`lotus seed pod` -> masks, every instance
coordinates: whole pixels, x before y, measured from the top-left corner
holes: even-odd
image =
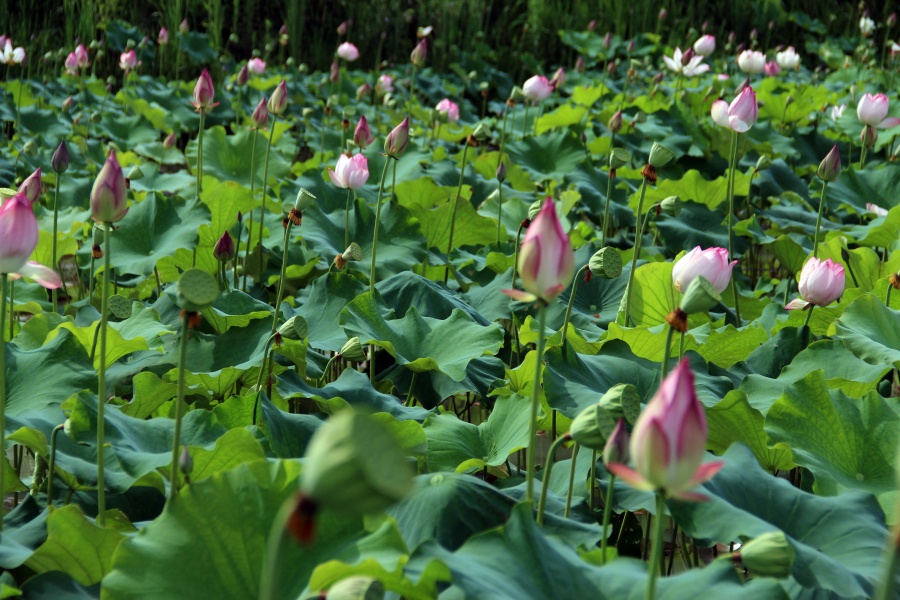
[[[569,431],[570,435],[575,442],[584,447],[594,450],[603,450],[608,436],[615,429],[616,420],[598,402],[587,407],[572,421]]]
[[[371,577],[362,575],[357,575],[343,579],[336,583],[328,590],[324,596],[325,600],[382,600],[385,596],[385,589],[383,584],[379,581]]]
[[[536,217],[540,211],[543,201],[541,200],[536,200],[529,208],[528,213],[528,217],[529,221],[533,221]]]
[[[599,404],[615,419],[624,418],[630,425],[635,423],[641,411],[641,398],[636,387],[632,384],[617,384],[609,389],[600,399]]]
[[[132,313],[132,305],[130,300],[120,295],[113,295],[108,298],[108,308],[110,313],[115,317],[121,319],[126,319],[130,317]]]
[[[490,138],[490,133],[487,127],[482,123],[478,123],[472,135],[479,142],[484,142]]]
[[[344,344],[340,351],[340,355],[348,361],[358,363],[366,360],[366,356],[359,338],[357,337],[353,337]]]
[[[102,120],[102,114],[98,112],[95,112],[90,115],[90,122],[93,124],[97,124],[101,122]]]
[[[144,177],[144,174],[141,169],[139,165],[134,165],[130,170],[126,178],[131,181],[136,181]]]
[[[795,551],[783,532],[779,531],[772,531],[746,542],[736,554],[745,567],[753,573],[760,576],[778,578],[785,578],[791,575],[793,562],[795,557]]]
[[[98,246],[103,244],[104,238],[104,233],[106,225],[102,223],[95,222],[93,226],[92,233],[92,240],[93,244]]]
[[[316,431],[309,444],[304,462],[301,487],[301,493],[312,500],[319,507],[347,517],[360,516],[381,511],[403,498],[411,489],[413,484],[412,474],[402,450],[391,432],[375,418],[345,410],[334,415]]]
[[[614,279],[621,275],[623,265],[619,253],[613,248],[606,246],[597,251],[591,258],[588,264],[590,272],[594,276],[606,279]]]
[[[343,260],[348,262],[359,261],[363,258],[363,253],[361,247],[356,242],[352,242],[345,251],[341,255]]]
[[[649,164],[655,168],[661,168],[666,166],[673,160],[675,156],[674,152],[655,142],[654,143],[650,152],[649,161],[648,159]]]
[[[626,150],[622,148],[614,148],[610,154],[609,165],[611,169],[617,169],[622,167],[630,161],[631,157],[630,153]]]
[[[309,208],[315,201],[316,197],[304,188],[301,188],[298,193],[294,205],[294,207],[301,212]]]
[[[3,200],[0,203],[4,202],[15,196],[17,193],[17,191],[9,188],[0,188],[0,200]]]
[[[278,332],[284,338],[290,340],[301,340],[307,337],[308,333],[308,325],[304,318],[296,314],[279,327]]]
[[[660,211],[665,214],[675,217],[679,216],[682,210],[683,204],[677,196],[670,196],[660,202]]]
[[[200,269],[194,268],[185,271],[177,283],[177,298],[178,304],[183,310],[191,312],[199,312],[213,305],[219,294],[218,283],[214,276]]]
[[[689,285],[684,294],[680,307],[687,315],[707,312],[714,306],[721,301],[720,295],[708,280],[702,276],[697,276]]]
[[[773,165],[772,158],[766,155],[762,155],[758,160],[755,168],[758,172],[769,168]]]

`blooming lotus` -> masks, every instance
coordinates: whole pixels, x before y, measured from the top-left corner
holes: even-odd
[[[394,91],[393,83],[393,78],[388,75],[384,74],[380,76],[376,85],[376,91],[381,94],[385,94],[390,93]]]
[[[711,35],[703,35],[694,43],[693,48],[695,53],[701,56],[707,56],[713,53],[715,49],[716,41],[715,36]]]
[[[13,48],[11,39],[7,38],[0,48],[0,61],[7,65],[15,65],[20,64],[26,59],[26,53],[23,47],[19,47]]]
[[[867,211],[874,213],[876,217],[880,217],[887,216],[889,211],[873,203],[866,203],[866,207]]]
[[[868,37],[875,29],[875,22],[868,16],[865,15],[860,18],[859,27],[860,31],[864,37]]]
[[[673,267],[672,275],[674,288],[683,294],[692,281],[699,276],[706,278],[718,293],[722,293],[728,286],[736,260],[729,262],[727,248],[715,247],[702,250],[698,245],[677,261]]]
[[[686,65],[684,61],[685,56],[682,52],[679,47],[676,47],[672,58],[663,55],[663,60],[668,68],[674,72],[681,73],[687,77],[692,77],[704,73],[710,69],[709,65],[705,64],[701,64],[704,58],[702,55],[696,55],[689,58]]]
[[[557,217],[556,208],[552,199],[546,198],[538,214],[529,226],[521,246],[517,265],[524,291],[518,290],[503,290],[505,294],[517,300],[526,301],[542,300],[545,304],[555,299],[571,282],[574,276],[574,255],[570,239],[563,229]]]
[[[739,68],[746,73],[753,74],[757,74],[763,72],[766,61],[766,57],[762,52],[750,50],[745,50],[738,56],[737,61]]]
[[[255,75],[259,75],[263,74],[266,68],[266,62],[256,56],[248,61],[247,66],[249,72]]]
[[[847,106],[846,104],[837,105],[832,107],[830,111],[830,116],[832,120],[836,121],[841,118]]]
[[[784,69],[799,69],[800,58],[799,55],[795,50],[793,46],[789,46],[786,50],[776,53],[776,61],[779,66]]]
[[[38,243],[38,224],[29,201],[24,192],[19,192],[0,206],[0,272],[9,275],[14,279],[25,277],[33,279],[46,288],[53,289],[60,287],[61,281],[58,275],[52,270],[36,262],[27,260]]]
[[[550,96],[554,89],[546,77],[541,75],[535,75],[527,80],[523,85],[523,93],[526,98],[534,102],[539,102],[544,100]]]
[[[355,45],[349,42],[344,42],[337,47],[337,55],[341,58],[349,62],[352,62],[358,59],[360,55],[359,51]]]
[[[843,293],[845,286],[845,275],[843,266],[828,259],[824,261],[814,257],[808,260],[801,271],[798,287],[800,298],[794,299],[785,307],[789,310],[804,309],[812,305],[825,306],[838,299]]]
[[[435,110],[445,116],[448,122],[452,123],[459,120],[459,106],[455,103],[446,98],[445,98],[436,105]]]
[[[369,174],[366,157],[362,153],[357,153],[352,158],[342,154],[339,158],[335,170],[328,169],[329,176],[333,184],[340,188],[358,190],[364,186],[368,178]]]
[[[858,119],[865,125],[880,128],[884,128],[893,127],[900,124],[900,118],[892,117],[887,117],[889,106],[889,100],[887,96],[881,93],[874,95],[866,93],[860,99],[857,109]]]
[[[696,394],[693,375],[688,362],[685,358],[663,381],[659,390],[640,415],[632,432],[629,448],[635,468],[631,469],[622,463],[610,463],[607,468],[618,477],[637,489],[660,492],[677,499],[703,501],[708,498],[690,490],[712,478],[725,463],[719,461],[702,464],[707,440],[707,426],[704,408]]]
[[[712,106],[711,113],[713,119],[719,126],[730,128],[739,133],[747,132],[756,121],[758,114],[758,109],[755,92],[748,86],[729,104],[722,100],[715,101]]]

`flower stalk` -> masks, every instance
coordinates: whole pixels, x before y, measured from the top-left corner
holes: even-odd
[[[180,450],[181,446],[180,441],[183,411],[183,405],[185,401],[185,365],[187,350],[187,343],[191,326],[191,319],[194,313],[187,310],[182,310],[182,335],[180,340],[178,358],[178,376],[173,443],[169,500],[173,501],[178,492],[179,462]]]
[[[533,503],[534,497],[534,483],[537,437],[539,402],[539,395],[541,380],[542,357],[545,343],[545,326],[546,301],[538,300],[539,305],[536,323],[538,330],[538,339],[536,349],[536,357],[535,374],[531,402],[529,444],[527,454],[526,489],[526,502]]]

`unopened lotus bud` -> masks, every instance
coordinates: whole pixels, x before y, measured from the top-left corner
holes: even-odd
[[[608,121],[608,129],[615,134],[621,130],[623,123],[623,115],[621,110],[617,110]]]
[[[615,419],[597,402],[589,406],[579,413],[570,425],[569,434],[574,441],[583,447],[595,450],[602,450],[606,443],[607,437],[615,427]]]
[[[51,163],[52,169],[58,174],[62,174],[68,169],[69,163],[69,155],[65,141],[63,139],[52,156]]]
[[[225,231],[215,244],[213,250],[213,257],[220,262],[227,262],[234,259],[236,251],[235,244],[229,232]]]
[[[218,283],[212,274],[197,268],[192,268],[183,272],[177,284],[177,303],[185,311],[197,313],[213,305],[218,297],[219,293]]]
[[[581,73],[585,72],[586,68],[585,63],[583,58],[580,54],[576,59],[574,68],[576,72]]]
[[[139,165],[134,165],[130,170],[126,177],[127,180],[136,181],[144,177],[144,174]]]
[[[609,389],[600,399],[599,403],[602,408],[616,420],[623,418],[630,424],[634,424],[641,412],[641,397],[636,387],[632,384],[617,384]]]
[[[606,246],[597,251],[591,258],[588,264],[590,272],[593,276],[599,277],[605,279],[611,279],[619,277],[622,271],[622,261],[618,252],[613,248]]]
[[[37,146],[33,140],[28,140],[24,145],[22,150],[25,155],[30,156],[35,156],[38,150]]]
[[[617,61],[615,60],[611,60],[607,65],[606,70],[609,75],[611,75],[615,73],[618,67]]]
[[[178,463],[179,465],[179,469],[188,481],[194,465],[192,456],[190,454],[187,445],[182,445],[182,450],[180,454]]]
[[[487,141],[490,137],[490,133],[488,129],[484,124],[480,122],[476,127],[472,135],[478,142],[483,142]]]
[[[249,70],[247,65],[243,65],[239,72],[237,76],[237,84],[240,86],[244,86],[249,80],[250,75]]]
[[[791,575],[795,552],[793,547],[782,531],[773,531],[764,534],[747,542],[741,547],[739,552],[733,554],[733,561],[742,565],[756,575],[765,577],[786,578]]]
[[[341,580],[334,584],[325,594],[320,596],[326,600],[382,600],[385,596],[385,588],[383,584],[373,577],[362,575],[354,575]]]
[[[189,23],[187,19],[188,18],[184,18],[179,27],[179,32],[183,35],[187,34],[189,31]]]
[[[820,164],[817,170],[817,176],[825,182],[832,182],[837,180],[840,174],[841,168],[841,159],[838,144],[835,144]]]
[[[301,188],[298,193],[295,200],[294,207],[301,212],[307,210],[316,201],[316,197],[305,188]]]
[[[409,117],[407,117],[390,132],[385,141],[384,148],[385,154],[397,160],[404,152],[409,142]]]
[[[682,65],[687,66],[696,54],[694,50],[691,46],[683,53],[682,58]]]
[[[697,275],[690,283],[684,293],[680,306],[683,311],[688,314],[704,313],[721,301],[721,297],[710,281],[701,275]]]
[[[345,409],[334,415],[315,431],[307,449],[302,476],[301,493],[319,507],[345,517],[361,516],[381,511],[405,497],[413,486],[412,473],[403,451],[391,431],[377,419]]]
[[[289,319],[279,327],[278,332],[284,339],[293,340],[301,340],[307,337],[308,333],[308,325],[305,319],[302,316],[296,315]]]
[[[759,158],[755,167],[756,171],[761,171],[770,168],[773,164],[771,157],[767,155],[763,155],[759,157]]]
[[[97,124],[101,122],[102,120],[102,114],[98,112],[95,112],[90,115],[90,122],[93,124]]]
[[[348,361],[358,363],[366,360],[366,356],[359,338],[357,337],[351,338],[344,344],[339,353],[342,357]]]
[[[74,98],[71,96],[67,96],[62,103],[61,107],[64,112],[68,112],[71,108],[74,102]]]
[[[889,28],[893,27],[896,23],[897,21],[897,16],[896,12],[893,12],[887,17],[886,22],[886,26]]]
[[[357,101],[360,101],[371,93],[372,88],[370,84],[367,82],[359,86],[356,91],[356,97]]]
[[[669,164],[673,160],[675,156],[674,152],[655,142],[654,143],[650,151],[649,164],[655,168],[662,168]]]
[[[674,217],[678,217],[682,211],[683,203],[677,196],[670,196],[661,201],[659,205],[659,212]]]
[[[620,418],[617,423],[613,431],[609,436],[603,450],[602,461],[607,466],[612,463],[627,464],[630,458],[629,446],[630,438],[623,418]]]
[[[878,135],[875,127],[869,125],[865,125],[862,130],[860,136],[860,142],[868,148],[874,147]]]
[[[503,162],[501,161],[496,171],[496,176],[497,180],[501,183],[506,180],[506,168]]]
[[[261,129],[267,125],[269,118],[269,114],[266,97],[264,96],[257,105],[251,115],[251,122],[254,129]]]
[[[609,159],[609,166],[611,170],[616,170],[626,165],[630,161],[631,157],[630,153],[623,148],[614,148],[611,152]]]
[[[171,132],[164,140],[162,144],[164,149],[169,149],[174,147],[176,142],[176,138],[174,132]]]
[[[605,49],[609,49],[611,46],[611,42],[612,38],[611,36],[611,32],[606,32],[606,33],[603,38],[602,44]]]

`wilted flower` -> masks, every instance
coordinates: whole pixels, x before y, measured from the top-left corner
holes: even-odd
[[[266,68],[266,62],[256,56],[248,61],[247,66],[249,72],[255,75],[259,75],[263,74]]]
[[[693,375],[688,362],[685,358],[663,381],[659,390],[640,415],[633,430],[629,448],[636,469],[632,469],[621,463],[610,463],[607,468],[618,477],[638,489],[661,492],[676,499],[702,501],[707,497],[689,490],[713,477],[723,466],[723,462],[702,463],[707,439],[707,427],[705,411],[696,394]]]
[[[711,113],[713,119],[719,126],[730,128],[740,133],[748,131],[756,121],[758,114],[758,109],[755,92],[751,87],[747,86],[729,105],[723,100],[718,100],[713,103]]]
[[[341,58],[349,62],[352,62],[358,59],[360,55],[359,51],[355,45],[349,42],[344,42],[338,46],[336,54]]]
[[[674,72],[681,73],[687,77],[692,77],[704,73],[709,70],[709,65],[701,64],[704,57],[700,55],[693,56],[689,58],[687,64],[684,64],[684,55],[678,46],[676,47],[673,57],[663,56],[663,60],[668,68]]]
[[[738,56],[737,61],[739,68],[746,73],[753,74],[757,74],[762,72],[766,63],[766,57],[762,52],[751,50],[745,50]]]
[[[795,50],[793,46],[789,46],[786,50],[776,53],[776,61],[779,66],[784,69],[795,69],[799,68],[800,59],[799,55]]]
[[[446,98],[438,103],[435,108],[436,111],[442,114],[446,117],[447,121],[451,123],[459,120],[459,105]]]
[[[693,48],[696,54],[703,56],[707,56],[713,53],[715,49],[716,41],[715,36],[711,35],[703,35],[694,43]]]
[[[686,291],[691,282],[698,276],[702,276],[708,280],[717,292],[722,293],[728,286],[736,260],[729,262],[727,248],[715,247],[701,250],[700,246],[696,246],[674,264],[672,274],[674,288],[682,293]]]
[[[361,153],[357,153],[351,158],[344,154],[339,157],[335,170],[328,168],[328,174],[333,184],[340,188],[357,190],[363,187],[369,176],[366,157]]]
[[[123,172],[117,160],[115,151],[110,151],[108,158],[96,178],[90,194],[91,211],[93,220],[99,223],[112,223],[121,220],[127,212],[127,186]]]
[[[843,266],[828,259],[824,261],[814,257],[808,260],[802,269],[798,286],[800,297],[791,301],[786,307],[789,310],[804,308],[810,305],[825,306],[838,299],[843,293],[845,286],[845,275]]]

